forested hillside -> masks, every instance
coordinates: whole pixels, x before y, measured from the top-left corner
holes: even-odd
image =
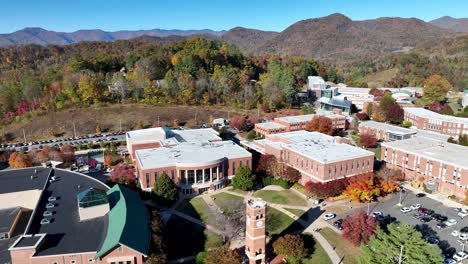
[[[164,39],[144,38],[126,41],[106,42],[87,42],[64,46],[51,46],[45,47],[33,45],[0,49],[0,114],[3,125],[23,117],[36,110],[46,111],[122,102],[136,102],[154,105],[169,104],[198,105],[226,105],[245,108],[254,108],[260,105],[265,109],[273,109],[288,106],[294,102],[294,94],[301,89],[306,82],[307,76],[319,74],[332,81],[339,81],[335,70],[326,68],[316,61],[290,57],[280,58],[276,56],[252,57],[244,55],[235,47],[231,45],[197,37],[165,44]]]

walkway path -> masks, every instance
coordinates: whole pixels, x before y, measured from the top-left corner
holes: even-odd
[[[326,251],[332,262],[332,263],[337,264],[341,263],[341,259],[338,255],[334,249],[330,244],[319,232],[315,232],[314,230],[319,229],[330,226],[326,223],[325,223],[320,219],[315,220],[310,226],[303,231],[303,233],[308,233],[313,235],[315,239],[319,242],[323,249]]]

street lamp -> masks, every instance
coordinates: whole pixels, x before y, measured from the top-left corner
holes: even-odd
[[[402,200],[402,189],[400,188],[399,202],[398,202],[397,206],[402,206],[402,202],[401,204]]]

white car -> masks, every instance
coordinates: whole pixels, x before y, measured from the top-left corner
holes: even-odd
[[[455,230],[451,232],[451,235],[455,237],[458,237],[460,235],[460,231],[456,230]]]
[[[450,219],[448,220],[444,223],[448,226],[452,226],[457,224],[457,220],[453,219]]]
[[[400,209],[401,212],[406,213],[413,211],[410,209],[412,208],[406,207],[404,207]]]
[[[443,263],[446,264],[456,264],[457,263],[454,259],[448,258],[446,258]]]
[[[459,215],[461,218],[465,218],[463,217],[468,216],[468,210],[467,209],[463,209],[458,213],[458,217]]]
[[[458,238],[460,239],[458,240],[464,241],[468,240],[468,234],[466,233],[461,233]]]
[[[420,204],[414,204],[410,206],[411,211],[412,210],[416,210],[422,207],[421,206]]]
[[[461,251],[456,253],[455,253],[453,257],[453,259],[460,262],[467,258],[468,258],[468,254],[465,252]]]
[[[324,220],[327,221],[332,219],[336,217],[336,214],[332,213],[328,213],[330,214],[325,214],[323,217]]]

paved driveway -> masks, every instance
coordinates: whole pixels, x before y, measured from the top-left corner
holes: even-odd
[[[407,191],[402,193],[402,202],[403,206],[408,207],[414,204],[419,203],[422,207],[434,210],[434,212],[448,217],[448,219],[455,219],[458,221],[456,225],[440,229],[436,228],[437,221],[433,220],[427,223],[422,223],[412,216],[418,211],[414,211],[407,213],[402,213],[400,210],[401,207],[397,205],[399,201],[400,195],[399,193],[393,194],[389,200],[382,202],[376,202],[369,204],[370,212],[380,211],[387,215],[397,218],[398,221],[410,224],[414,226],[423,233],[424,236],[429,236],[438,238],[440,240],[439,247],[445,251],[447,249],[451,247],[455,248],[457,251],[461,251],[462,247],[458,240],[458,238],[451,235],[452,230],[459,230],[463,227],[468,226],[468,217],[462,218],[458,216],[456,211],[452,208],[445,206],[440,202],[434,200],[427,197],[418,198],[415,194],[409,191]],[[338,216],[337,219],[353,214],[354,211],[359,210],[363,210],[367,211],[367,207],[362,208],[349,211]],[[465,249],[465,251],[468,251],[468,243]]]

